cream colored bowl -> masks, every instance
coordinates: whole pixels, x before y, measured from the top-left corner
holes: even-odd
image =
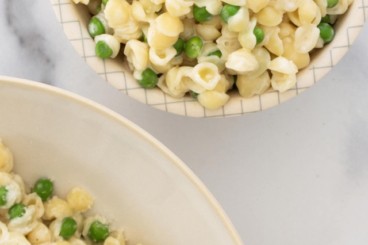
[[[189,96],[182,99],[175,99],[165,94],[158,89],[154,89],[146,90],[141,88],[133,78],[128,68],[121,59],[109,60],[103,61],[95,56],[94,43],[87,31],[87,24],[90,17],[86,8],[82,6],[77,6],[69,0],[50,0],[57,16],[67,37],[79,54],[93,70],[109,83],[125,94],[141,102],[162,110],[172,113],[186,116],[197,117],[221,117],[241,115],[247,113],[261,111],[279,104],[287,100],[296,96],[312,86],[331,70],[345,54],[358,35],[365,21],[366,11],[363,0],[354,0],[348,11],[338,22],[336,26],[336,36],[332,42],[314,55],[309,66],[302,70],[297,77],[297,85],[293,88],[283,93],[275,91],[270,91],[262,95],[247,99],[243,98],[236,93],[231,94],[231,99],[224,107],[217,110],[209,110],[205,109]]]
[[[93,212],[103,215],[114,224],[123,227],[129,240],[133,242],[140,242],[145,245],[186,245],[190,244],[213,245],[238,245],[242,244],[235,230],[219,205],[205,187],[183,163],[161,143],[126,119],[95,103],[67,92],[40,83],[4,77],[0,77],[0,136],[6,145],[12,149],[15,157],[15,171],[25,178],[26,183],[31,184],[38,178],[46,176],[54,180],[59,195],[64,196],[70,187],[79,186],[85,188],[95,197],[95,206]]]

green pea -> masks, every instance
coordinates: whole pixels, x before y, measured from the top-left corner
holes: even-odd
[[[229,18],[233,16],[239,11],[240,7],[238,6],[227,4],[225,4],[222,9],[220,15],[222,19],[225,23],[228,23]]]
[[[152,69],[148,68],[146,68],[142,73],[142,78],[139,80],[138,81],[140,85],[144,88],[153,88],[157,85],[158,81],[158,76]]]
[[[77,229],[77,223],[73,218],[69,217],[65,217],[62,221],[62,222],[59,234],[62,237],[66,240],[67,240],[74,235]]]
[[[258,44],[262,42],[264,40],[265,34],[262,28],[258,27],[255,27],[253,31],[254,34],[256,38],[256,43]]]
[[[19,217],[22,217],[25,213],[26,212],[25,205],[24,205],[20,203],[16,204],[14,204],[8,211],[9,218],[12,219]]]
[[[334,37],[335,33],[333,28],[330,24],[326,23],[320,23],[318,26],[318,27],[320,30],[320,36],[324,42],[324,43],[328,43],[332,41]]]
[[[193,15],[195,20],[200,23],[205,22],[209,20],[213,17],[211,13],[208,12],[205,6],[203,7],[199,7],[196,5],[194,5],[193,10]]]
[[[106,32],[103,24],[100,20],[100,19],[95,16],[91,18],[88,25],[88,31],[91,37],[93,37],[93,38],[98,35],[104,34]]]
[[[183,52],[185,45],[185,41],[183,39],[179,38],[178,39],[174,45],[173,46],[176,50],[177,51],[177,55],[179,55]]]
[[[197,99],[199,94],[200,93],[197,93],[191,90],[190,92],[189,92],[191,97],[195,99]]]
[[[208,56],[212,56],[212,55],[216,56],[220,58],[222,57],[222,52],[220,50],[216,50],[214,51],[209,53]]]
[[[50,179],[46,178],[42,178],[38,180],[37,180],[33,188],[33,192],[34,192],[43,200],[41,201],[45,201],[51,197],[53,193],[53,183]]]
[[[139,40],[139,41],[147,43],[147,38],[145,34],[143,32],[141,36],[138,40]]]
[[[109,0],[102,0],[102,4],[105,5],[106,5]]]
[[[4,206],[7,202],[7,195],[8,191],[5,186],[1,186],[3,187],[0,187],[0,206]]]
[[[331,23],[331,20],[330,15],[325,15],[325,16],[321,18],[321,23]]]
[[[327,8],[332,8],[336,6],[338,4],[339,0],[327,0]]]
[[[201,38],[197,36],[194,36],[187,41],[185,45],[185,54],[190,58],[195,58],[199,56],[201,52],[203,46],[203,42]]]
[[[96,56],[97,56],[104,59],[107,58],[111,57],[112,53],[113,55],[113,51],[110,47],[106,42],[101,40],[96,43],[95,50]]]
[[[93,242],[101,242],[105,240],[108,237],[109,233],[109,229],[107,225],[100,222],[100,221],[97,220],[93,222],[92,223],[89,228],[87,235]]]

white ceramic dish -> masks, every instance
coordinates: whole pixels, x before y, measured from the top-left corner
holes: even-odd
[[[85,187],[96,198],[94,211],[105,216],[115,224],[119,224],[125,229],[127,237],[133,242],[141,242],[145,245],[186,245],[190,244],[213,245],[240,245],[242,242],[222,209],[205,187],[177,157],[151,136],[127,120],[113,112],[95,103],[65,91],[40,83],[0,76],[0,137],[12,150],[15,156],[15,171],[25,178],[25,182],[31,184],[41,176],[47,176],[55,181],[58,195],[63,196],[70,187],[77,186]]]
[[[261,111],[276,106],[285,101],[296,96],[308,88],[312,86],[331,70],[337,63],[343,57],[358,35],[365,21],[367,15],[364,0],[357,0],[350,6],[349,10],[338,22],[336,26],[336,36],[332,42],[314,55],[310,65],[298,73],[296,86],[288,91],[280,94],[276,91],[270,91],[262,95],[247,99],[243,98],[236,93],[232,93],[230,101],[224,107],[217,110],[206,110],[189,96],[182,99],[175,99],[165,94],[158,89],[152,89],[148,90],[142,89],[132,77],[127,65],[123,65],[123,61],[119,59],[103,61],[95,56],[94,49],[95,45],[88,33],[87,28],[87,24],[90,17],[86,7],[74,5],[71,0],[50,0],[66,35],[69,40],[79,54],[93,70],[109,83],[122,92],[135,99],[152,107],[172,113],[186,116],[197,117],[221,117],[241,115],[247,113]]]

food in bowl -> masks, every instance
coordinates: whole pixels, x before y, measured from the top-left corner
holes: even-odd
[[[88,29],[96,44],[96,55],[102,58],[113,58],[117,56],[123,44],[124,53],[135,78],[142,87],[147,88],[159,87],[163,92],[178,99],[189,94],[198,100],[201,105],[208,109],[216,109],[226,104],[230,97],[230,91],[237,90],[241,96],[246,98],[262,94],[271,89],[283,92],[295,86],[297,80],[296,73],[310,64],[310,56],[313,51],[332,41],[334,34],[333,26],[337,18],[346,12],[353,0],[250,0],[246,1],[222,0],[136,0],[132,1],[120,0],[75,0],[73,2],[87,4],[93,16],[88,25]]]
[[[0,244],[15,245],[78,245],[93,244],[116,245],[123,245],[127,243],[122,230],[112,230],[105,218],[97,215],[87,215],[86,212],[90,210],[93,204],[93,197],[84,189],[77,187],[70,190],[65,199],[63,199],[54,194],[54,183],[49,179],[44,177],[37,180],[31,190],[25,186],[23,179],[18,175],[13,172],[13,157],[11,151],[4,145],[0,138]]]

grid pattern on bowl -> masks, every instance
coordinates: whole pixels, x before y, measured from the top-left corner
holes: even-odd
[[[295,87],[284,93],[279,93],[275,91],[270,91],[260,96],[256,96],[251,98],[243,98],[237,94],[232,95],[229,102],[224,106],[217,110],[208,110],[199,105],[196,101],[189,97],[178,99],[170,97],[158,89],[148,90],[141,88],[133,78],[129,70],[122,60],[102,60],[95,56],[94,49],[94,43],[88,33],[86,24],[87,13],[83,13],[82,9],[74,4],[71,0],[50,0],[55,13],[68,39],[77,52],[94,71],[110,84],[123,93],[143,103],[164,111],[180,115],[194,117],[221,117],[236,116],[248,113],[261,111],[275,106],[296,96],[308,88],[312,86],[318,81],[338,63],[348,50],[358,35],[365,22],[368,15],[368,0],[355,0],[347,14],[354,17],[349,19],[349,24],[346,20],[341,24],[333,42],[324,47],[323,54],[319,55],[318,59],[314,59],[307,68],[299,72],[298,77],[298,81]]]

